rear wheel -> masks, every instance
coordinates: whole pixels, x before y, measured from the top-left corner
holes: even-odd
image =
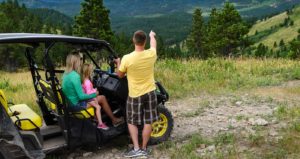
[[[153,123],[152,126],[152,130],[151,137],[149,143],[151,144],[155,144],[160,143],[167,140],[170,136],[173,129],[173,118],[171,113],[164,105],[160,104],[158,107],[159,116],[159,120]]]

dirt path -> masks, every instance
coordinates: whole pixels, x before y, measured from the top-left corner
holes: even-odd
[[[277,130],[285,126],[287,124],[278,122],[272,113],[277,109],[278,102],[285,101],[295,102],[300,101],[300,97],[294,94],[300,86],[300,81],[291,81],[280,86],[259,88],[246,92],[242,92],[224,95],[208,95],[206,94],[194,97],[168,102],[167,106],[173,114],[174,118],[174,129],[170,140],[178,140],[183,139],[187,136],[192,134],[199,133],[204,137],[211,138],[222,132],[228,132],[246,134],[251,134],[255,133],[255,126],[267,126],[267,134],[274,137],[278,136]],[[87,152],[73,153],[68,156],[68,158],[87,158],[98,159],[123,158],[122,156],[127,147],[126,142],[121,143],[119,142],[113,141],[97,152]],[[153,155],[149,158],[170,158],[168,155],[159,151],[158,146],[153,146]],[[119,139],[126,140],[128,137],[124,136]]]

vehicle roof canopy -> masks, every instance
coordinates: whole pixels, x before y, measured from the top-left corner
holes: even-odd
[[[5,44],[16,43],[33,44],[44,43],[63,42],[73,44],[93,45],[108,45],[108,43],[107,42],[103,40],[98,40],[89,38],[70,36],[62,35],[48,34],[44,34],[26,33],[4,33],[0,34],[0,44],[3,43],[1,44],[7,43]]]

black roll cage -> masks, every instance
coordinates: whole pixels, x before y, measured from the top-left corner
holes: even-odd
[[[56,73],[63,73],[63,71],[57,70],[56,71],[52,61],[49,53],[52,47],[57,43],[63,43],[72,44],[72,43],[65,42],[61,41],[59,42],[48,42],[44,43],[45,47],[44,54],[42,61],[44,61],[43,63],[44,69],[42,69],[38,68],[34,60],[33,55],[36,49],[39,45],[33,44],[35,45],[31,45],[31,47],[27,47],[26,50],[25,54],[27,58],[33,81],[34,86],[38,99],[37,103],[38,101],[41,111],[42,109],[43,116],[47,125],[51,125],[54,123],[53,119],[53,115],[49,112],[43,99],[43,97],[42,92],[38,89],[39,81],[41,77],[38,71],[40,70],[44,70],[46,75],[46,80],[50,82],[52,91],[55,92],[60,92],[61,96],[62,94],[61,90],[57,87],[59,83],[59,82],[56,76]],[[97,69],[101,69],[97,63],[93,58],[90,53],[90,51],[97,51],[101,52],[101,50],[105,49],[110,53],[110,57],[108,58],[116,58],[114,50],[110,47],[108,43],[103,43],[100,45],[89,45],[85,44],[76,46],[80,48],[81,52],[88,56],[89,58],[93,63],[96,67]],[[66,103],[63,97],[62,100],[62,104],[59,99],[58,93],[54,93],[54,99],[56,103],[58,111],[58,115],[62,115],[64,111],[65,113],[64,107]],[[47,76],[49,72],[49,76],[47,78]],[[66,112],[65,115],[67,115]]]
[[[42,61],[44,69],[39,69],[33,59],[33,55],[38,45],[31,45],[34,47],[26,47],[26,55],[31,73],[35,90],[38,98],[37,101],[40,108],[42,112],[46,125],[52,125],[58,122],[54,120],[56,115],[51,113],[48,109],[45,102],[43,98],[43,92],[38,89],[39,81],[41,77],[38,70],[45,70],[46,80],[50,82],[54,97],[55,103],[57,107],[58,112],[57,116],[63,116],[64,121],[65,129],[67,133],[67,138],[66,139],[68,147],[70,143],[69,135],[70,137],[70,128],[68,123],[70,115],[66,105],[67,104],[64,97],[61,98],[62,102],[59,99],[58,93],[63,96],[62,90],[58,87],[59,83],[55,73],[63,73],[63,71],[55,70],[54,66],[49,53],[51,49],[57,42],[53,42],[49,43],[45,43],[45,47],[44,54]],[[81,52],[87,55],[96,67],[97,69],[101,69],[100,68],[96,61],[91,57],[90,51],[97,51],[101,52],[101,50],[106,49],[110,53],[110,57],[116,57],[114,50],[110,47],[108,43],[102,43],[102,45],[93,46],[83,45],[79,45]],[[48,71],[50,76],[47,78]],[[111,67],[115,67],[112,64]],[[110,69],[113,70],[113,68]]]
[[[59,86],[59,81],[56,76],[56,73],[62,73],[65,71],[56,70],[53,62],[50,56],[50,50],[55,44],[60,43],[70,44],[76,48],[79,48],[81,52],[88,56],[95,66],[97,70],[101,69],[97,63],[91,55],[91,52],[100,52],[105,48],[109,53],[109,61],[110,66],[114,67],[113,63],[113,59],[117,57],[115,51],[111,48],[110,44],[103,40],[99,40],[95,39],[62,35],[44,34],[20,33],[0,33],[0,44],[21,44],[26,45],[25,54],[26,59],[27,59],[33,82],[37,98],[37,102],[42,112],[44,120],[47,125],[52,125],[56,124],[63,119],[63,125],[61,125],[63,132],[66,136],[67,145],[70,146],[70,140],[69,138],[70,134],[69,119],[70,115],[67,108],[65,99],[63,96],[62,90]],[[38,71],[45,71],[46,81],[49,82],[52,92],[53,90],[54,100],[58,111],[54,113],[49,110],[44,100],[43,90],[40,90],[39,85],[42,78]],[[42,62],[41,62],[44,68],[38,68],[34,58],[34,54],[39,46],[44,45],[45,49],[43,51]],[[61,96],[62,101],[61,102],[58,92],[59,92]],[[114,70],[112,67],[110,70]]]
[[[109,52],[109,56],[110,66],[114,68],[113,59],[116,58],[115,52],[106,41],[88,38],[71,36],[48,34],[19,33],[0,33],[0,44],[21,44],[26,45],[25,55],[27,59],[29,67],[32,77],[35,91],[38,99],[37,100],[39,106],[43,114],[44,119],[47,125],[52,125],[56,123],[54,120],[56,114],[51,113],[48,109],[44,101],[43,97],[43,93],[38,87],[41,76],[38,72],[42,70],[45,71],[46,81],[50,82],[51,88],[54,93],[54,100],[58,110],[57,115],[61,115],[63,114],[68,115],[68,113],[63,113],[65,108],[66,103],[62,97],[62,102],[60,102],[58,92],[63,95],[59,87],[59,81],[56,76],[56,73],[63,73],[64,71],[55,70],[54,64],[50,56],[50,51],[53,46],[58,43],[70,44],[76,48],[79,48],[81,52],[88,56],[96,67],[96,69],[101,69],[97,63],[93,58],[90,53],[91,51],[96,52],[101,52],[104,48]],[[38,68],[34,58],[34,54],[39,46],[44,45],[43,55],[42,62],[44,69]]]

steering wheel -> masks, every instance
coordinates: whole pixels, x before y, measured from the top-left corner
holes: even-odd
[[[109,76],[107,72],[100,69],[94,69],[93,73],[92,78],[93,85],[97,87],[97,88],[101,87],[104,83],[106,79],[105,77]]]
[[[114,60],[118,58],[116,55],[114,55],[110,54],[108,57],[108,63],[110,67],[110,73],[114,73],[116,66],[115,68],[115,64]]]

